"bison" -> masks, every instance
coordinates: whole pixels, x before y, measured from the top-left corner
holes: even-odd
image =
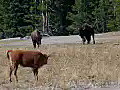
[[[31,33],[31,37],[33,44],[34,48],[36,48],[36,43],[38,46],[39,49],[39,46],[41,43],[42,36],[40,31],[38,30],[36,30]]]
[[[38,68],[39,68],[44,65],[47,64],[48,59],[49,55],[43,54],[42,53],[38,51],[34,51],[22,50],[8,50],[7,53],[7,57],[9,61],[10,59],[10,66],[9,79],[10,77],[9,81],[12,82],[11,77],[13,70],[14,72],[14,74],[16,78],[17,83],[18,82],[17,73],[18,66],[20,65],[24,67],[31,67],[33,71],[35,78],[35,80],[38,80]]]
[[[86,40],[87,40],[87,44],[89,44],[91,40],[91,35],[93,39],[93,44],[95,44],[94,34],[94,30],[93,27],[87,24],[83,27],[81,26],[79,29],[79,36],[81,36],[83,43],[84,45]]]

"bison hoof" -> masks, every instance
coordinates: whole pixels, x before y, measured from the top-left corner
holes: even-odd
[[[12,81],[13,80],[10,80],[10,84]]]

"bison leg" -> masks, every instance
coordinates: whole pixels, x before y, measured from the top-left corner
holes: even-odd
[[[33,71],[35,78],[35,80],[39,81],[38,80],[38,69],[35,69],[34,67]]]
[[[37,68],[35,72],[36,74],[36,78],[38,82],[38,69]]]
[[[91,38],[91,36],[86,36],[87,42],[87,44],[90,44]]]
[[[41,38],[39,41],[39,45],[41,45]]]
[[[39,49],[39,45],[40,45],[37,41],[37,43]]]
[[[41,41],[40,39],[37,43],[39,49],[40,44],[41,46]]]
[[[17,72],[18,66],[17,64],[15,67],[15,69],[14,74],[16,78],[17,83],[18,81]]]
[[[12,73],[14,69],[14,67],[12,66],[10,66],[10,70],[9,77],[10,77],[9,81],[12,82],[11,77]]]
[[[94,34],[92,34],[93,42],[94,45],[95,43]]]
[[[83,44],[85,44],[86,39],[85,38],[84,36],[82,39]]]
[[[33,45],[35,49],[36,47],[36,41],[33,41]]]

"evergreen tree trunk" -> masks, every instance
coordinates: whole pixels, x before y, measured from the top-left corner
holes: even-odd
[[[42,16],[43,22],[42,20],[43,25],[42,28],[43,26],[42,30],[43,28],[43,33],[45,33],[45,17],[43,9],[42,12]],[[43,1],[43,0],[42,1],[42,6],[44,4]]]
[[[49,32],[48,19],[48,9],[47,4],[46,2],[46,6],[45,19],[45,28],[47,34]]]
[[[45,28],[46,26],[46,31],[48,34],[49,30],[48,21],[48,12],[46,10],[46,23]]]

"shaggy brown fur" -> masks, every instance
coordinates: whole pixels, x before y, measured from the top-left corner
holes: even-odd
[[[83,43],[84,45],[86,40],[87,40],[87,44],[90,44],[91,39],[91,35],[93,39],[93,44],[95,44],[94,33],[94,28],[90,26],[86,25],[86,26],[83,27],[85,28],[81,27],[79,29],[79,36],[81,36]]]
[[[44,65],[48,63],[47,62],[49,56],[45,55],[47,54],[42,54],[42,53],[38,51],[34,51],[20,50],[8,50],[7,52],[7,56],[10,61],[10,73],[9,74],[10,78],[10,82],[12,82],[11,77],[12,71],[15,70],[14,72],[15,78],[16,76],[16,81],[18,81],[17,74],[18,65],[20,65],[24,67],[31,67],[33,71],[35,77],[38,81],[38,68],[39,68]]]
[[[39,49],[39,46],[41,43],[42,36],[40,32],[41,31],[36,30],[31,33],[31,37],[33,44],[34,48],[36,48],[36,43],[38,46]]]

